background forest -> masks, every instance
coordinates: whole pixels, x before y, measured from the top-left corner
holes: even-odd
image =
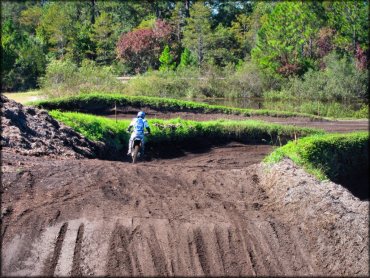
[[[167,97],[190,98],[220,97],[224,98],[261,97],[268,99],[334,100],[343,102],[360,100],[368,103],[367,83],[368,31],[368,1],[223,1],[219,0],[197,1],[188,0],[178,1],[59,1],[35,0],[31,1],[1,1],[1,16],[2,91],[22,91],[40,87],[51,97],[91,92],[118,92],[130,95],[143,95]],[[116,76],[136,76],[124,85]]]

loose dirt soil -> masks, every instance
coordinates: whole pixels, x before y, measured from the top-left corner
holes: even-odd
[[[328,132],[338,132],[343,133],[361,130],[369,130],[369,120],[337,120],[333,121],[325,120],[312,120],[308,118],[300,117],[285,117],[254,116],[248,117],[237,115],[232,115],[217,113],[206,114],[186,112],[167,112],[159,111],[147,108],[143,108],[147,115],[148,119],[156,119],[154,118],[162,119],[181,118],[186,120],[205,121],[220,119],[239,120],[244,120],[248,119],[255,120],[259,120],[281,124],[296,125],[295,126],[317,128],[322,129]],[[138,108],[127,107],[117,110],[117,119],[131,119],[137,115]],[[109,118],[115,118],[114,110],[106,111],[103,115]]]
[[[61,158],[68,158],[70,157],[77,158],[90,157],[88,158],[96,157],[104,146],[98,143],[90,141],[79,134],[69,127],[53,119],[45,110],[41,110],[33,107],[27,107],[20,104],[1,95],[1,141],[2,148],[9,148],[18,153],[25,155],[30,155],[41,156],[46,155]]]
[[[27,146],[2,142],[2,209],[1,213],[2,257],[2,275],[28,276],[32,275],[61,276],[104,276],[227,276],[278,275],[301,276],[305,275],[368,276],[369,268],[368,201],[361,201],[340,185],[330,182],[319,182],[288,160],[273,166],[264,165],[261,160],[272,150],[272,146],[233,143],[204,150],[183,153],[181,157],[170,159],[154,159],[133,165],[123,161],[106,161],[82,158],[84,154],[94,153],[95,145],[86,145],[86,151],[74,156],[62,156],[81,144],[82,137],[61,149],[60,156],[47,153],[26,155],[22,152]],[[35,130],[34,124],[42,117],[36,109],[34,118],[19,107],[25,114],[25,125]],[[38,134],[47,146],[55,143],[49,136]],[[2,117],[2,129],[17,126],[12,122],[4,122]],[[28,133],[20,132],[19,141]]]
[[[79,275],[160,276],[173,275],[182,276],[291,275],[368,275],[368,202],[361,202],[341,186],[331,183],[319,183],[287,160],[271,170],[258,163],[272,148],[268,146],[247,146],[234,143],[200,154],[189,154],[180,158],[145,162],[135,165],[122,162],[102,161],[94,159],[84,160],[63,160],[29,157],[3,152],[3,177],[2,270],[4,275]]]

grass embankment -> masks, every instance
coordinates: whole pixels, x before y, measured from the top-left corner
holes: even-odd
[[[86,112],[99,109],[97,110],[112,109],[115,105],[120,106],[129,106],[137,108],[142,108],[147,107],[155,110],[168,111],[177,111],[203,113],[214,113],[231,114],[247,116],[261,116],[284,117],[306,117],[314,119],[322,119],[322,117],[301,113],[268,110],[262,109],[249,109],[235,108],[188,101],[155,97],[133,96],[126,96],[118,94],[97,94],[84,94],[76,96],[64,98],[59,98],[47,100],[43,100],[29,103],[31,105],[50,110],[57,109],[65,111],[81,111]]]
[[[314,175],[320,180],[329,179],[335,181],[342,177],[349,177],[353,171],[357,173],[367,171],[369,164],[368,157],[369,141],[369,132],[355,132],[347,134],[335,134],[315,135],[300,139],[296,141],[292,141],[285,145],[277,149],[266,158],[264,162],[271,163],[275,163],[281,161],[284,157],[288,157],[298,165],[302,166],[306,171]]]
[[[176,145],[180,146],[202,141],[204,143],[209,144],[229,141],[234,140],[246,143],[269,144],[280,145],[295,137],[299,137],[314,134],[323,134],[323,131],[315,129],[266,123],[259,121],[235,121],[223,120],[204,122],[199,122],[179,119],[165,120],[156,120],[148,120],[151,127],[152,134],[147,137],[148,145],[154,148],[159,145]],[[102,117],[75,112],[63,112],[55,110],[50,112],[51,116],[69,126],[89,139],[103,141],[117,150],[121,150],[126,148],[130,135],[125,132],[130,122],[129,120],[115,120]]]

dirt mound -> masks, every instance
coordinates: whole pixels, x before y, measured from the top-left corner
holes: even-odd
[[[300,276],[309,275],[368,276],[368,202],[361,202],[341,186],[329,182],[320,183],[286,160],[270,169],[259,162],[272,150],[272,146],[256,146],[233,143],[222,147],[213,148],[205,153],[189,153],[182,157],[165,160],[155,160],[134,165],[122,162],[91,159],[87,160],[61,160],[30,157],[5,152],[3,156],[2,275],[110,276],[255,276]]]
[[[46,111],[31,107],[26,107],[1,95],[1,127],[2,131],[1,136],[1,145],[3,149],[11,150],[24,155],[51,156],[61,158],[69,157],[78,158],[92,158],[97,156],[103,146],[93,142],[85,138],[70,128],[54,120]]]
[[[344,187],[331,181],[320,182],[295,165],[291,160],[286,159],[272,167],[264,167],[260,168],[258,174],[269,198],[269,210],[275,211],[275,217],[284,219],[289,222],[292,230],[296,232],[300,242],[310,256],[313,264],[322,266],[324,275],[349,276],[369,276],[369,202],[360,200]]]

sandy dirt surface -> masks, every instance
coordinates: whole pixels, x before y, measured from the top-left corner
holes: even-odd
[[[148,119],[156,119],[154,118],[163,119],[180,118],[188,120],[202,121],[206,121],[219,119],[240,120],[252,119],[253,120],[259,120],[281,124],[285,124],[322,129],[328,132],[338,132],[342,133],[361,130],[369,130],[369,120],[337,120],[333,121],[325,120],[312,120],[308,118],[300,117],[289,117],[285,118],[281,117],[255,116],[248,117],[237,115],[232,115],[216,113],[205,114],[186,112],[164,112],[151,109],[143,108],[146,113],[147,113]],[[117,110],[117,119],[131,119],[136,116],[138,110],[137,108],[126,107]],[[104,116],[114,119],[115,117],[114,110],[110,110],[105,112]]]
[[[173,275],[182,276],[291,275],[368,275],[368,202],[361,202],[340,185],[318,182],[288,161],[271,170],[259,163],[264,156],[271,151],[271,146],[251,146],[232,143],[225,146],[212,148],[208,153],[190,153],[180,158],[144,162],[134,165],[123,162],[102,161],[94,159],[47,160],[36,157],[27,157],[9,152],[3,152],[2,236],[3,240],[2,269],[4,275],[77,275],[160,276]]]
[[[69,141],[54,129],[52,122],[39,131],[38,123],[42,124],[46,115],[37,110],[30,113],[19,105],[18,110],[24,125],[2,119],[2,129],[12,130],[19,140],[36,140],[27,132],[39,132],[36,137],[42,140],[47,153],[27,153],[28,145],[9,140],[2,133],[1,237],[2,235],[1,274],[5,276],[106,276],[264,276],[269,275],[292,276],[314,275],[367,276],[369,271],[368,201],[362,201],[342,186],[331,182],[319,182],[288,160],[271,167],[260,162],[274,148],[267,145],[244,145],[236,142],[201,150],[183,151],[181,156],[170,159],[154,159],[133,165],[124,161],[106,161],[95,159],[87,159],[97,146],[89,143],[81,136]],[[56,138],[48,135],[51,130],[56,132]],[[76,156],[67,154],[78,152]]]

